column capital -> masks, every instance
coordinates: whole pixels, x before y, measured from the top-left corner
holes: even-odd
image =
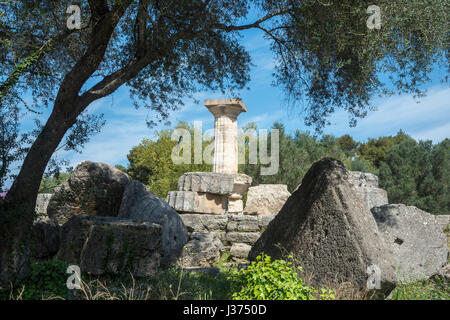
[[[247,108],[245,104],[239,99],[214,99],[204,100],[204,104],[215,117],[223,116],[227,116],[231,118],[235,118],[242,112],[246,112]]]

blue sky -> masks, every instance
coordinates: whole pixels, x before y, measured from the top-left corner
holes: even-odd
[[[327,127],[324,132],[338,136],[348,133],[360,142],[372,137],[394,135],[401,129],[414,138],[423,140],[430,139],[436,143],[450,136],[450,90],[447,84],[439,83],[445,70],[436,70],[432,75],[433,81],[427,85],[428,94],[418,102],[410,95],[394,96],[387,98],[375,98],[372,103],[377,109],[361,120],[355,128],[350,128],[346,112],[337,112],[331,119],[332,125]],[[84,160],[99,161],[114,165],[118,164],[127,165],[126,155],[132,147],[140,143],[143,138],[152,138],[155,130],[159,130],[167,127],[160,125],[152,129],[147,128],[145,120],[152,117],[152,113],[143,108],[136,110],[133,106],[126,87],[123,87],[111,96],[93,103],[89,108],[89,112],[105,114],[106,124],[100,133],[93,137],[81,154],[72,152],[60,153],[59,156],[69,160],[73,166]],[[305,126],[303,115],[297,110],[289,110],[283,103],[283,91],[271,85],[274,62],[268,41],[264,40],[260,31],[248,31],[243,34],[243,42],[251,54],[254,66],[251,72],[250,90],[241,91],[241,96],[248,109],[246,113],[240,115],[238,119],[239,127],[250,121],[255,121],[259,129],[269,129],[275,121],[282,121],[289,132],[293,132],[297,129],[313,131],[313,129]],[[203,120],[203,130],[213,128],[213,117],[201,102],[197,105],[187,102],[185,106],[170,115],[170,119],[173,125],[179,120],[188,121]],[[228,98],[214,92],[203,92],[196,95],[197,100],[220,98]],[[24,127],[32,119],[27,117],[24,121]]]

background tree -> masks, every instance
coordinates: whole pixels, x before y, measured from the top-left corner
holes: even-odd
[[[39,193],[54,193],[54,189],[59,185],[66,181],[67,181],[70,176],[71,172],[62,172],[52,175],[44,175],[44,176],[41,182],[39,190]]]
[[[239,172],[249,175],[253,178],[252,185],[267,184],[286,184],[290,192],[295,190],[313,163],[324,157],[331,157],[343,161],[348,170],[354,171],[371,172],[379,175],[380,186],[387,190],[390,202],[416,206],[433,214],[445,214],[449,211],[450,199],[449,195],[450,167],[450,139],[446,139],[434,146],[431,141],[416,141],[401,131],[402,142],[393,145],[388,149],[380,164],[380,169],[376,168],[374,163],[355,155],[348,156],[346,151],[342,149],[340,139],[330,135],[325,135],[319,138],[308,133],[297,131],[293,134],[288,134],[283,124],[276,122],[271,128],[279,130],[279,157],[280,162],[279,171],[273,175],[261,175],[261,164],[258,157],[256,165],[249,163],[250,139],[246,138],[243,144],[238,145],[245,153],[245,163],[239,165]],[[186,172],[202,171],[207,172],[211,171],[211,165],[206,163],[198,164],[193,164],[193,146],[191,146],[191,158],[192,164],[174,164],[171,160],[171,151],[178,142],[171,139],[173,129],[157,131],[154,139],[145,139],[138,145],[132,148],[127,156],[129,161],[128,167],[117,166],[132,177],[146,184],[154,193],[163,198],[167,196],[167,191],[176,190],[179,177]],[[245,131],[253,128],[254,138],[259,138],[256,123],[248,123],[241,128]],[[176,127],[188,129],[193,140],[193,126],[181,121]],[[376,138],[368,141],[393,141],[393,136]],[[365,144],[356,141],[350,136],[346,136],[345,140],[352,141],[359,146]],[[271,130],[268,137],[268,150],[270,150],[271,136]],[[207,140],[203,142],[203,151],[211,141]],[[41,185],[49,184],[45,180]]]
[[[355,156],[356,150],[357,146],[358,148],[358,143],[348,134],[347,134],[337,138],[337,142],[338,142],[341,148],[345,153],[347,157],[351,157]]]
[[[409,138],[407,135],[400,130],[396,136],[379,137],[378,139],[373,138],[369,139],[366,143],[361,143],[357,149],[357,153],[359,154],[360,158],[368,161],[374,165],[377,170],[380,166],[381,162],[385,160],[387,152],[394,146]]]
[[[172,140],[173,129],[157,131],[155,141],[148,139],[144,139],[139,145],[132,148],[127,156],[129,165],[126,171],[132,179],[138,180],[148,186],[150,190],[158,196],[165,199],[169,190],[177,190],[178,182],[179,177],[186,172],[210,172],[212,168],[210,164],[203,163],[199,164],[194,164],[194,144],[191,145],[191,164],[174,164],[171,158],[172,149],[180,142]],[[183,122],[179,122],[175,129],[185,129],[189,131],[191,136],[191,141],[194,141],[194,130],[193,125]],[[212,140],[206,140],[202,142],[203,150],[208,144],[212,143]]]
[[[447,214],[450,209],[450,140],[446,139],[437,145],[433,146],[431,141],[421,141],[417,142],[411,138],[408,138],[399,144],[394,146],[387,152],[386,159],[381,163],[379,172],[380,178],[380,186],[387,190],[390,203],[402,203],[415,206],[429,212],[436,214]]]
[[[261,175],[261,167],[265,166],[260,163],[258,156],[258,163],[254,165],[247,162],[239,166],[239,171],[253,177],[252,185],[267,184],[286,184],[290,192],[294,191],[301,182],[302,179],[313,163],[324,157],[332,157],[344,161],[346,157],[335,137],[328,135],[324,135],[320,140],[307,133],[298,131],[292,136],[287,133],[283,124],[276,122],[271,128],[279,130],[279,171],[274,175]],[[271,148],[271,132],[268,133],[268,149],[269,155]],[[245,152],[248,154],[248,147]]]
[[[380,79],[380,74],[393,74],[393,84],[397,91],[421,94],[420,87],[435,64],[439,62],[447,64],[445,53],[448,47],[448,24],[445,3],[439,0],[425,2],[417,0],[379,1],[383,13],[383,30],[371,30],[366,27],[368,1],[312,1],[290,0],[275,1],[269,0],[198,0],[184,1],[162,0],[88,0],[79,2],[84,20],[89,22],[82,31],[71,34],[53,45],[51,50],[30,66],[37,72],[23,72],[14,82],[14,92],[21,93],[21,89],[30,91],[36,105],[51,107],[51,114],[28,150],[18,174],[4,201],[0,199],[0,279],[7,282],[12,275],[21,275],[26,268],[29,250],[27,236],[32,223],[36,197],[45,168],[64,137],[92,102],[109,95],[123,85],[128,85],[137,105],[145,106],[158,112],[163,119],[187,97],[200,90],[212,90],[232,93],[245,87],[249,80],[250,57],[239,40],[239,31],[258,28],[273,42],[272,48],[277,56],[276,83],[285,88],[289,102],[305,100],[306,123],[323,127],[329,114],[338,108],[347,109],[352,119],[366,115],[372,95],[390,93]],[[67,16],[65,12],[71,1],[31,1],[0,3],[0,9],[8,23],[6,33],[17,39],[33,39],[32,46],[26,41],[13,41],[12,46],[0,47],[0,75],[2,83],[15,69],[15,52],[29,51],[42,46],[65,30]],[[259,16],[252,22],[242,22],[251,8],[255,8]]]

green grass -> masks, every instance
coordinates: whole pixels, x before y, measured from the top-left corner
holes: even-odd
[[[432,280],[420,281],[408,284],[401,284],[396,287],[393,292],[392,296],[392,300],[450,300],[450,282],[440,279],[436,277],[436,278]]]
[[[135,279],[129,274],[112,277],[104,276],[100,278],[85,274],[81,275],[84,283],[83,290],[67,290],[66,285],[66,280],[69,275],[65,273],[67,265],[57,260],[44,261],[46,262],[33,263],[31,272],[27,278],[9,287],[0,288],[0,300],[17,299],[77,299],[108,300],[133,300],[137,299],[158,300],[227,300],[233,299],[233,294],[248,286],[251,281],[236,281],[236,278],[230,277],[237,269],[222,267],[220,275],[213,275],[196,272],[187,272],[175,267],[158,271],[154,276],[150,277]],[[432,280],[420,281],[408,284],[399,284],[392,294],[392,300],[450,300],[450,283],[436,277]],[[346,299],[338,294],[336,299]],[[361,299],[356,296],[350,299]]]
[[[232,291],[231,283],[227,278],[227,274],[214,275],[206,274],[199,272],[183,272],[177,268],[172,268],[160,271],[153,277],[145,279],[144,282],[149,286],[152,299],[168,299],[191,300],[226,300],[231,299]]]

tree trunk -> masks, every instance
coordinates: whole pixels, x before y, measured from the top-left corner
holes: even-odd
[[[7,283],[24,275],[28,268],[30,255],[29,236],[33,224],[35,204],[41,180],[48,162],[65,135],[75,122],[77,118],[92,101],[101,98],[101,96],[95,97],[79,97],[79,93],[82,87],[97,69],[103,58],[113,32],[125,11],[132,4],[131,0],[122,1],[113,6],[111,12],[108,7],[107,0],[89,1],[93,24],[90,43],[85,53],[65,77],[61,84],[56,97],[53,111],[43,129],[31,147],[22,165],[21,169],[4,201],[0,201],[0,282]],[[126,79],[111,86],[113,91],[126,81]]]
[[[65,108],[55,106],[53,111],[42,131],[37,138],[30,149],[24,161],[19,174],[15,180],[4,201],[0,202],[0,282],[7,283],[21,278],[26,274],[29,267],[30,249],[29,238],[35,212],[35,205],[38,192],[42,177],[48,162],[69,128],[73,125],[77,118],[78,114],[69,114],[58,111]]]

